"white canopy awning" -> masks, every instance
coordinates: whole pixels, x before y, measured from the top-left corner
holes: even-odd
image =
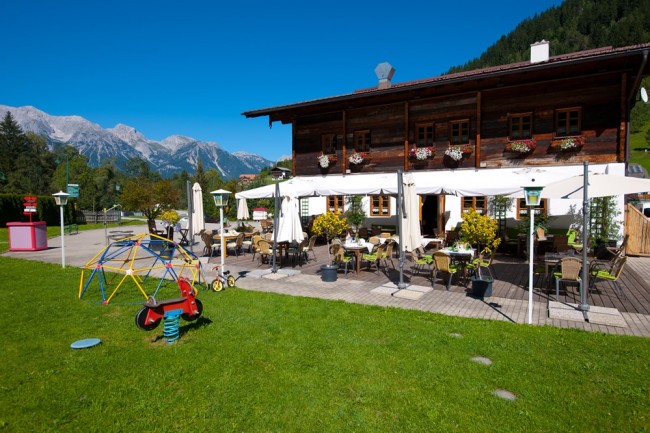
[[[534,184],[543,186],[577,175],[582,166],[572,166],[569,170],[565,165],[540,168],[510,168],[422,171],[411,172],[416,186],[416,194],[421,195],[444,194],[458,196],[466,196],[523,195],[522,187],[530,185],[534,178]],[[397,173],[356,173],[354,174],[318,176],[298,176],[280,184],[280,197],[299,197],[341,195],[373,195],[382,194],[397,195]],[[275,193],[275,185],[267,185],[262,187],[236,193],[236,198],[251,199],[273,197]],[[593,172],[607,172],[607,164],[589,167]]]

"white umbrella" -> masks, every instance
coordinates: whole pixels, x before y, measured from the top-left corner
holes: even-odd
[[[587,181],[588,183],[588,198],[614,196],[626,194],[639,193],[650,191],[650,179],[646,179],[608,174],[589,173]],[[546,185],[542,191],[541,196],[545,198],[576,199],[584,199],[584,175],[577,175],[566,179]]]
[[[244,198],[240,198],[239,200],[238,198],[237,219],[240,220],[249,220],[250,216],[247,204],[247,200]]]
[[[303,233],[303,229],[301,225],[299,211],[299,199],[294,197],[284,197],[282,201],[278,223],[277,232],[277,242],[301,242],[304,238]]]
[[[196,181],[192,188],[192,207],[191,211],[192,233],[197,234],[205,229],[204,213],[203,206],[203,202],[201,186]]]
[[[400,243],[404,251],[412,251],[421,244],[421,230],[419,218],[419,200],[416,193],[415,184],[413,177],[409,172],[403,176],[403,191],[405,207],[405,214],[403,217],[403,233],[400,233]]]

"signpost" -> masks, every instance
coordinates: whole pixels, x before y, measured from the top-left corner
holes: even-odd
[[[28,215],[30,220],[30,223],[32,223],[32,215],[36,213],[37,211],[37,197],[35,196],[25,196],[24,199],[24,209],[23,213],[24,215]]]

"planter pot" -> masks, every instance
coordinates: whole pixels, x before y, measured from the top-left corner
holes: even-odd
[[[471,277],[472,285],[472,295],[478,298],[488,297],[492,296],[492,291],[493,279],[487,276],[483,276],[482,278],[475,277]]]
[[[320,269],[321,269],[321,280],[325,282],[333,282],[337,280],[338,266],[336,265],[331,264],[329,265],[322,265]]]

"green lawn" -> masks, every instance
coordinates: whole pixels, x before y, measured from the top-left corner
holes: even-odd
[[[180,341],[168,345],[162,337],[162,325],[149,333],[135,327],[134,318],[141,305],[134,286],[124,286],[111,304],[103,306],[94,292],[80,302],[76,297],[80,279],[80,269],[0,257],[0,348],[0,431],[22,432],[49,431],[115,432],[119,431],[312,432],[448,432],[530,432],[535,431],[636,432],[648,429],[650,340],[547,327],[534,327],[501,322],[465,319],[420,312],[230,289],[218,293],[199,291],[204,307],[203,317],[194,323],[182,322]],[[102,345],[85,350],[71,350],[70,343],[90,336],[102,339]],[[517,395],[517,401],[506,401],[492,395],[495,389],[506,389]],[[490,367],[469,360],[477,355],[492,359]],[[170,283],[165,296],[178,296]]]

